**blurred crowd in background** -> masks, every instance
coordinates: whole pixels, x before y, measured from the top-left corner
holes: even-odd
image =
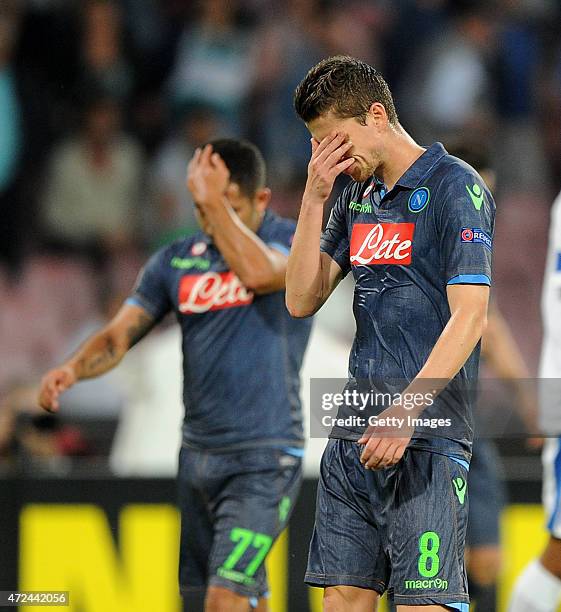
[[[0,5],[0,404],[0,457],[89,455],[100,450],[79,428],[33,412],[33,386],[44,371],[61,360],[112,313],[129,291],[140,267],[152,250],[196,229],[192,203],[185,186],[185,168],[196,147],[218,136],[244,136],[260,146],[268,164],[273,208],[285,216],[297,217],[310,151],[309,134],[292,109],[293,89],[311,66],[323,57],[341,53],[356,56],[378,67],[392,88],[401,123],[420,144],[464,145],[490,156],[496,173],[497,229],[495,243],[495,296],[522,347],[531,371],[536,372],[540,341],[539,299],[546,244],[549,208],[561,185],[561,3],[556,0],[345,0],[79,0],[1,0]],[[126,400],[120,383],[105,379],[101,385],[77,393],[73,401],[80,415],[117,419]],[[340,333],[349,341],[353,323]]]

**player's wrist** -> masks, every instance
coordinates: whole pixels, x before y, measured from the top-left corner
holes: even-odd
[[[225,201],[224,194],[219,192],[210,192],[203,197],[199,197],[195,198],[195,202],[197,206],[206,210],[213,209],[224,205]]]
[[[65,363],[60,367],[66,374],[71,385],[79,380],[80,378],[79,364],[74,361],[70,361]]]
[[[323,208],[329,197],[330,196],[325,196],[315,193],[309,192],[305,192],[302,199],[302,208],[304,209],[308,208],[314,210],[320,208],[323,212]]]

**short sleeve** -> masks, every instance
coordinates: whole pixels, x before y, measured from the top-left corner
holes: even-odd
[[[172,308],[166,283],[165,273],[168,256],[167,248],[154,254],[140,272],[134,288],[126,303],[142,307],[157,321],[161,320]]]
[[[349,194],[349,187],[347,187],[339,197],[333,207],[327,224],[320,241],[320,250],[326,253],[338,264],[342,271],[345,277],[350,270],[350,245],[348,236],[347,217],[346,211]]]
[[[295,231],[295,223],[290,220],[277,218],[276,222],[269,225],[264,233],[260,237],[268,246],[288,256],[290,252]]]
[[[491,285],[491,269],[495,212],[495,204],[489,191],[480,177],[474,173],[463,172],[461,176],[453,178],[449,183],[446,195],[443,199],[439,220],[441,263],[447,284],[480,284]]]

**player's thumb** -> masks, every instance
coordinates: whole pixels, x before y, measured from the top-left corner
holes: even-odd
[[[74,382],[71,376],[65,371],[57,380],[55,384],[56,392],[61,393],[68,389],[72,386]]]

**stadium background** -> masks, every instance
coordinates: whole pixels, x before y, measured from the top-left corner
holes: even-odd
[[[115,373],[80,387],[67,396],[58,419],[37,415],[33,393],[40,375],[66,355],[110,314],[129,290],[146,255],[174,237],[194,230],[194,220],[184,185],[184,167],[197,144],[216,136],[245,136],[260,145],[268,163],[275,210],[296,218],[305,178],[310,139],[290,106],[293,89],[310,66],[324,56],[347,52],[378,66],[391,85],[402,124],[422,144],[467,142],[472,149],[489,154],[496,172],[497,225],[494,266],[494,297],[509,322],[532,375],[536,375],[541,336],[539,304],[550,205],[561,186],[561,4],[554,0],[507,0],[488,2],[420,0],[324,2],[311,0],[120,0],[1,0],[0,5],[0,473],[0,589],[69,589],[74,597],[72,611],[177,611],[175,595],[176,517],[173,507],[173,462],[168,451],[178,439],[179,382],[177,331],[170,321],[134,350]],[[502,602],[514,575],[545,539],[539,506],[540,457],[517,439],[499,440],[511,502],[503,517],[504,573],[501,589]],[[273,565],[273,611],[319,610],[317,597],[301,584],[314,501],[315,473],[322,440],[313,440],[308,458],[306,487],[287,536],[276,549]],[[308,359],[308,375],[340,376],[353,328],[349,307],[349,287],[344,285],[316,323],[317,350]]]

